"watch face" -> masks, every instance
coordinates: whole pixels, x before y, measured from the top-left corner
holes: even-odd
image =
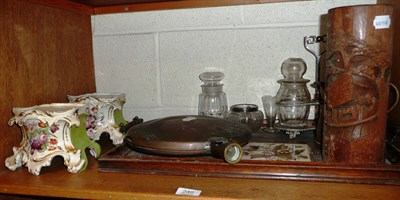
[[[209,145],[211,141],[235,141],[238,145],[243,145],[247,144],[251,137],[251,130],[244,124],[225,119],[203,116],[175,116],[165,118],[157,119],[139,124],[134,126],[129,129],[125,139],[126,144],[132,149],[136,151],[147,153],[165,155],[204,155],[209,153]]]

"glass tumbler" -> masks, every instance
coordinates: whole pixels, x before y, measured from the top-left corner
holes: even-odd
[[[265,130],[269,132],[274,132],[274,127],[276,120],[277,107],[276,102],[276,97],[271,95],[266,95],[262,96],[262,101],[266,119],[268,128],[266,129]]]

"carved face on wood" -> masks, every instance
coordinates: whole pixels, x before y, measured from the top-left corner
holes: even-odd
[[[385,132],[389,90],[389,83],[390,71],[393,48],[393,26],[382,28],[376,26],[380,19],[389,20],[393,12],[391,6],[381,5],[360,5],[334,8],[328,11],[327,36],[325,79],[325,92],[326,96],[324,104],[323,149],[324,160],[338,162],[363,163],[382,163],[384,156]]]
[[[361,41],[354,40],[352,43],[340,46],[328,55],[326,69],[327,95],[326,116],[325,120],[327,124],[333,127],[346,127],[353,126],[367,122],[376,118],[378,109],[377,102],[380,98],[379,89],[379,84],[383,81],[387,81],[389,74],[387,62],[380,58],[379,54],[375,52]],[[335,98],[329,98],[329,95],[335,95]]]

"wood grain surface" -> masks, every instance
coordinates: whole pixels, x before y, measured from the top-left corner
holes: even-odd
[[[118,0],[114,1],[100,0],[59,0],[55,1],[51,0],[24,0],[51,7],[60,8],[77,12],[80,12],[88,14],[103,14],[118,13],[131,12],[144,11],[155,10],[178,9],[213,7],[220,6],[245,5],[250,4],[273,3],[280,2],[303,1],[309,1],[307,0]]]
[[[326,200],[333,199],[375,200],[384,199],[397,199],[400,194],[400,186],[392,186],[340,183],[327,183],[307,181],[258,180],[254,179],[224,178],[215,178],[187,176],[146,175],[140,174],[114,173],[98,172],[98,163],[94,160],[90,158],[88,169],[82,173],[74,174],[67,172],[66,168],[60,160],[53,161],[52,166],[43,168],[41,175],[35,176],[29,173],[26,168],[21,168],[14,172],[4,172],[0,174],[0,193],[32,195],[37,195],[53,197],[62,197],[86,199],[186,199],[190,197],[175,195],[176,190],[180,187],[194,189],[202,191],[200,198],[194,199],[280,199],[284,200],[291,199],[322,199]]]
[[[95,13],[92,8],[74,4],[70,4],[65,1],[33,0],[28,1],[18,0],[1,0],[0,5],[0,88],[1,105],[0,110],[2,114],[0,118],[0,161],[12,154],[12,146],[18,145],[20,141],[20,130],[16,126],[8,127],[7,122],[12,116],[11,109],[16,106],[22,107],[54,102],[65,102],[67,93],[74,95],[95,91],[94,72],[90,18],[87,14]],[[88,170],[78,174],[72,174],[67,171],[62,160],[56,158],[52,163],[52,167],[44,167],[40,176],[35,176],[29,173],[25,167],[19,168],[14,173],[1,166],[0,173],[0,193],[21,195],[23,196],[12,196],[13,199],[24,199],[25,195],[35,198],[39,196],[95,199],[189,199],[184,196],[175,196],[175,192],[178,187],[183,187],[202,190],[201,199],[354,199],[397,199],[400,195],[400,187],[379,185],[336,183],[325,183],[309,181],[267,180],[170,176],[99,172],[97,160],[90,159]],[[160,8],[178,8],[186,6],[160,4],[154,7],[143,4],[140,10]],[[399,31],[396,31],[394,51],[398,50],[393,64],[398,65],[400,61],[398,54],[399,44]],[[121,8],[126,11],[124,7],[112,8],[99,12],[121,12]],[[204,0],[203,7],[216,5],[215,1],[208,1]],[[399,19],[399,1],[389,1],[396,4],[397,14],[395,18]],[[10,199],[11,197],[0,195],[0,198]],[[398,119],[398,111],[393,111],[394,115]],[[220,1],[223,2],[236,2],[247,3],[239,1]],[[183,1],[184,5],[190,1]],[[54,7],[55,2],[60,3]]]
[[[384,163],[384,150],[386,135],[387,114],[390,78],[392,67],[392,59],[394,31],[393,25],[384,28],[376,27],[377,16],[386,16],[393,19],[393,8],[389,5],[360,5],[330,9],[328,13],[328,25],[325,79],[326,83],[325,88],[326,94],[324,116],[323,145],[324,153],[324,160],[332,162],[363,163]]]
[[[0,114],[0,161],[4,162],[5,158],[12,155],[12,146],[18,146],[21,141],[20,129],[16,125],[9,127],[7,123],[12,116],[12,107],[29,107],[35,105],[58,102],[67,102],[67,94],[76,95],[89,92],[95,92],[94,69],[92,47],[90,15],[51,8],[22,1],[4,0],[0,2],[0,94],[1,99]],[[6,169],[2,164],[0,170]]]

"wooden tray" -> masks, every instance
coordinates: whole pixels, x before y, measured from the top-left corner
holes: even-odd
[[[366,165],[362,165],[339,163],[329,163],[320,161],[319,155],[315,155],[316,147],[312,146],[313,157],[311,162],[289,161],[273,161],[251,160],[243,160],[236,164],[230,164],[226,163],[221,159],[210,157],[167,157],[150,155],[134,152],[124,145],[120,145],[106,153],[99,158],[99,171],[104,172],[124,172],[146,174],[156,174],[171,175],[194,176],[245,178],[266,179],[293,180],[317,181],[353,183],[372,184],[400,185],[400,165],[382,164]],[[303,143],[307,140],[307,136],[291,142]],[[262,138],[254,136],[255,140],[263,142]],[[264,140],[271,142],[270,138],[264,138]],[[274,140],[279,141],[279,139]]]

